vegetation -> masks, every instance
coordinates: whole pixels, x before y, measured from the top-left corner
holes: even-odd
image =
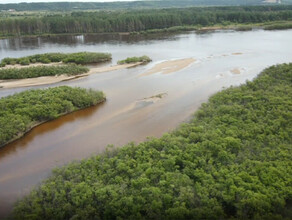
[[[284,23],[279,23],[268,25],[267,25],[263,28],[266,30],[278,30],[287,29],[291,29],[292,27],[292,22],[282,22]]]
[[[115,150],[110,148],[104,154],[97,156],[56,169],[51,177],[35,190],[16,205],[12,217],[14,219],[278,219],[291,219],[292,183],[291,185],[292,168],[292,64],[282,64],[265,69],[254,81],[238,87],[232,87],[214,95],[197,112],[191,122],[183,125],[175,131],[158,139],[154,138],[137,145],[131,144]],[[8,125],[17,117],[13,114]]]
[[[5,37],[9,36],[32,35],[55,34],[84,33],[101,33],[124,32],[137,32],[146,31],[154,29],[162,29],[180,26],[208,26],[217,25],[240,24],[250,24],[277,21],[292,21],[292,5],[284,5],[282,6],[251,6],[229,7],[181,8],[163,9],[119,11],[104,11],[86,12],[78,11],[70,13],[33,16],[29,15],[28,17],[24,16],[16,17],[0,18],[0,36]]]
[[[86,64],[97,63],[111,60],[111,54],[107,53],[101,53],[83,52],[80,52],[76,53],[52,53],[38,54],[30,56],[18,58],[5,58],[2,60],[0,65],[3,67],[6,65],[16,65],[14,64],[28,65],[32,63],[45,63],[60,62],[69,63],[82,64],[82,65]]]
[[[42,76],[46,76],[67,75],[76,75],[88,72],[90,70],[86,67],[74,64],[69,64],[67,65],[46,66],[39,66],[20,68],[10,68],[0,69],[0,79],[16,79],[33,78]]]
[[[103,93],[98,91],[88,90],[80,88],[73,88],[66,86],[60,86],[62,87],[51,88],[43,90],[39,89],[22,92],[11,96],[5,97],[0,99],[0,146],[3,146],[7,143],[19,137],[36,125],[56,118],[62,115],[97,104],[105,100],[105,97]]]
[[[118,61],[117,63],[120,64],[137,63],[138,62],[147,63],[152,61],[149,57],[144,55],[145,56],[137,57],[128,57],[127,59]]]

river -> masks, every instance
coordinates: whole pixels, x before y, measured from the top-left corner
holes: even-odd
[[[251,80],[265,68],[271,65],[292,61],[292,30],[274,31],[253,30],[245,32],[227,31],[220,31],[200,33],[193,32],[173,35],[134,36],[90,35],[29,38],[17,38],[0,40],[0,59],[7,57],[20,57],[38,53],[57,52],[75,52],[84,51],[113,53],[113,61],[102,65],[111,65],[124,58],[134,56],[148,55],[154,61],[149,64],[132,68],[103,73],[97,73],[81,79],[54,84],[50,86],[66,85],[97,89],[104,91],[108,100],[103,104],[73,113],[41,125],[35,128],[22,138],[0,149],[0,218],[7,215],[11,210],[13,203],[27,193],[49,175],[52,169],[65,164],[73,160],[79,160],[103,152],[108,144],[121,146],[131,141],[140,142],[144,140],[149,136],[159,137],[165,132],[175,129],[180,123],[188,121],[193,113],[202,103],[207,101],[209,96],[225,87],[242,84],[247,80]],[[168,60],[182,59],[184,58],[195,58],[195,62],[189,66],[177,72],[169,74],[155,74],[143,76],[144,73],[156,64]],[[27,87],[15,89],[0,89],[0,97],[32,88]],[[162,93],[167,93],[164,97],[156,102],[144,99]],[[33,88],[44,88],[48,86],[37,86]]]

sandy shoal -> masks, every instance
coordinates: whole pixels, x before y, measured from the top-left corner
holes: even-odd
[[[187,59],[182,59],[176,60],[166,61],[158,64],[141,75],[142,76],[146,76],[157,73],[168,74],[181,70],[187,67],[191,64],[196,61],[194,58],[185,58]]]
[[[235,68],[229,71],[232,73],[235,74],[240,74],[241,72],[239,68]]]
[[[58,82],[71,80],[76,79],[87,76],[94,73],[100,73],[112,71],[117,70],[134,67],[143,64],[140,62],[136,63],[118,65],[103,67],[91,68],[89,72],[84,74],[77,75],[71,76],[64,75],[54,76],[45,76],[34,78],[21,79],[13,80],[0,80],[0,88],[11,88],[24,87],[42,85],[57,83]]]

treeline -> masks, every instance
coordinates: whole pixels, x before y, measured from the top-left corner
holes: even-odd
[[[19,93],[11,96],[5,97],[0,99],[0,147],[13,140],[21,136],[35,125],[46,121],[51,120],[68,113],[97,104],[105,100],[105,97],[103,93],[99,91],[88,90],[80,88],[73,88],[65,86],[55,88],[31,90]]]
[[[0,79],[16,79],[33,78],[43,76],[69,75],[68,76],[72,75],[76,75],[84,73],[86,73],[90,70],[86,67],[74,64],[69,64],[67,65],[43,66],[37,66],[21,68],[10,68],[0,69]]]
[[[238,24],[278,21],[292,21],[292,6],[249,6],[247,7],[219,7],[197,8],[171,9],[140,10],[126,11],[109,11],[87,12],[73,12],[69,14],[59,15],[61,14],[40,17],[6,18],[2,18],[0,24],[0,36],[34,35],[51,34],[80,33],[94,33],[117,32],[128,32],[143,31],[153,29],[160,29],[178,26],[187,26],[191,25],[204,26],[208,26],[218,24],[228,24],[233,23]]]
[[[103,154],[56,169],[50,178],[16,205],[12,217],[14,219],[291,219],[292,184],[291,186],[292,165],[292,64],[282,64],[265,69],[254,81],[238,87],[232,87],[214,95],[197,112],[191,122],[183,125],[175,131],[158,139],[154,138],[137,145],[131,144],[115,150],[110,148]]]
[[[182,0],[178,1],[172,0],[161,0],[159,1],[147,1],[109,2],[108,3],[104,2],[62,2],[30,3],[8,4],[0,4],[0,10],[5,10],[14,9],[18,11],[61,11],[84,10],[94,10],[92,9],[101,10],[126,9],[149,8],[162,8],[179,7],[202,6],[211,6],[242,5],[261,5],[267,3],[261,0]],[[291,4],[292,2],[291,0],[283,0],[284,3]]]
[[[111,54],[107,53],[82,52],[77,52],[79,53],[52,53],[38,54],[30,56],[18,58],[5,58],[1,60],[0,66],[3,67],[7,65],[13,65],[17,64],[24,65],[28,65],[34,63],[51,63],[55,62],[72,63],[84,65],[87,64],[98,63],[108,61],[112,59]]]

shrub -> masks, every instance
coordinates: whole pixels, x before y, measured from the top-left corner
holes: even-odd
[[[119,64],[134,63],[140,62],[145,63],[151,62],[152,61],[149,57],[144,55],[145,56],[137,57],[128,57],[127,59],[118,61],[117,63]]]

